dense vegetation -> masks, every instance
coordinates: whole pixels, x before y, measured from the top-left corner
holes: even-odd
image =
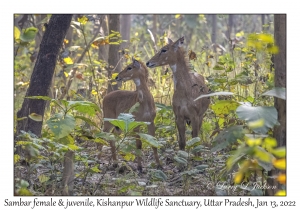
[[[286,100],[285,87],[275,87],[273,57],[279,50],[274,41],[274,15],[131,15],[129,40],[124,40],[125,35],[118,31],[108,30],[106,15],[74,15],[71,24],[58,55],[50,89],[48,95],[26,97],[26,100],[42,100],[47,102],[44,115],[31,112],[26,117],[18,118],[17,112],[21,109],[28,87],[35,82],[30,80],[33,69],[36,64],[41,41],[51,15],[16,15],[14,31],[14,87],[15,145],[14,164],[15,194],[20,195],[62,195],[66,184],[62,184],[65,172],[75,176],[67,182],[73,184],[73,195],[264,195],[266,191],[254,187],[266,185],[269,170],[277,169],[276,178],[280,186],[275,190],[279,196],[285,194],[285,146],[279,145],[273,134],[274,129],[278,124],[278,115],[274,103],[274,97]],[[156,132],[154,137],[148,135],[143,124],[135,121],[133,115],[120,115],[118,119],[109,121],[123,130],[120,135],[102,132],[103,118],[102,101],[110,85],[119,85],[119,89],[135,90],[134,82],[129,81],[120,85],[115,81],[117,65],[124,66],[131,62],[131,56],[146,63],[167,42],[167,38],[175,40],[185,35],[185,48],[192,70],[204,76],[210,90],[211,104],[205,115],[199,137],[191,138],[191,128],[187,129],[187,142],[186,151],[178,150],[177,133],[173,111],[171,106],[173,91],[172,71],[166,66],[149,70],[150,76],[149,86],[155,100],[157,112],[155,120]],[[134,138],[137,134],[132,130],[138,126],[142,126],[139,135],[144,143],[142,150],[144,173],[138,174],[135,163],[136,154]],[[43,122],[41,135],[18,128],[17,124],[29,120]],[[108,140],[116,141],[120,162],[116,170],[112,165]],[[121,57],[117,64],[108,63],[108,47],[112,45],[116,45],[120,47],[115,53]],[[164,169],[156,169],[151,146],[159,147],[160,160]],[[72,157],[70,171],[66,171],[67,157]],[[71,151],[71,156],[65,156]],[[231,188],[221,186],[236,186]]]

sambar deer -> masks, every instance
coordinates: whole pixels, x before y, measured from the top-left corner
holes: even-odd
[[[210,103],[210,98],[205,97],[196,101],[193,100],[203,94],[208,94],[208,88],[205,84],[205,81],[203,76],[193,72],[190,72],[190,70],[188,62],[189,62],[184,50],[181,48],[184,42],[184,37],[182,37],[175,42],[168,38],[168,44],[160,49],[150,60],[146,63],[147,67],[152,68],[165,65],[169,65],[173,72],[174,92],[172,103],[173,110],[176,118],[176,124],[179,134],[179,146],[180,150],[185,150],[186,141],[185,138],[185,124],[191,124],[192,128],[192,138],[197,137],[202,124],[203,116],[208,107]]]
[[[148,129],[148,134],[155,136],[155,130],[154,119],[156,115],[156,110],[154,100],[152,95],[147,85],[148,77],[148,70],[146,66],[141,62],[133,58],[132,59],[132,63],[127,66],[124,70],[120,72],[116,78],[117,81],[124,81],[133,80],[136,86],[136,91],[118,90],[111,92],[104,97],[103,102],[103,106],[104,118],[117,118],[120,113],[128,112],[128,111],[136,102],[140,102],[137,110],[132,113],[135,117],[135,121],[150,122]],[[110,144],[112,153],[112,157],[115,163],[117,158],[116,153],[116,147],[114,141],[110,141]],[[108,133],[113,127],[113,125],[107,121],[105,121],[103,131]],[[153,147],[154,156],[157,164],[160,169],[161,167],[158,156],[157,148]],[[142,172],[141,156],[138,156],[137,159],[138,167],[138,171]],[[142,146],[142,141],[138,138],[136,140],[136,148],[141,150]]]

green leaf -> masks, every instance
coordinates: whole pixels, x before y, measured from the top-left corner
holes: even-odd
[[[237,141],[237,139],[242,139],[244,136],[244,130],[242,125],[234,125],[222,131],[217,135],[213,141],[214,142],[216,142],[216,146],[211,149],[211,152],[213,152],[221,150],[225,148],[229,145]]]
[[[81,113],[91,115],[89,116],[94,116],[96,113],[96,111],[101,112],[100,108],[95,104],[91,102],[85,101],[68,101],[68,109],[73,109]]]
[[[43,120],[43,116],[35,113],[30,113],[32,114],[28,115],[29,118],[35,121],[40,122]]]
[[[286,100],[286,88],[280,87],[276,87],[264,93],[261,95],[267,96],[271,96]]]
[[[214,111],[217,116],[224,115],[226,115],[233,111],[237,110],[236,109],[239,105],[240,104],[234,101],[224,100],[218,100],[220,101],[216,101],[211,107],[213,111]]]
[[[75,118],[72,116],[67,114],[65,115],[61,113],[57,113],[47,121],[47,125],[57,138],[61,138],[66,136],[70,134],[73,130],[75,127]]]
[[[200,142],[200,138],[199,137],[195,137],[186,142],[186,145],[188,148],[193,147],[199,144]]]
[[[216,93],[204,94],[199,97],[193,100],[195,101],[201,98],[214,96],[218,96],[223,95],[224,96],[228,95],[232,95],[235,93],[229,92],[214,92]]]
[[[265,162],[259,159],[259,158],[257,159],[256,159],[259,165],[267,171],[270,171],[273,167],[272,162]]]
[[[43,174],[38,177],[38,178],[41,184],[42,183],[46,182],[51,178],[47,176]]]
[[[187,160],[181,157],[175,156],[174,159],[176,162],[185,166],[187,166],[187,162],[188,164]]]
[[[23,42],[28,42],[32,41],[35,37],[37,32],[38,32],[38,29],[34,27],[29,27],[28,29],[27,27],[21,35],[20,38]]]
[[[152,146],[152,147],[159,148],[162,146],[157,140],[156,138],[148,134],[140,133],[137,134],[142,138],[142,139],[145,143],[146,142]]]
[[[208,165],[199,165],[195,167],[196,169],[201,170],[208,168]]]
[[[177,152],[178,157],[183,157],[181,158],[187,159],[188,157],[188,153],[184,151],[180,150]]]
[[[94,173],[100,173],[101,171],[101,169],[100,171],[98,167],[100,166],[98,165],[95,166],[89,169],[89,172]]]
[[[254,149],[255,157],[264,162],[271,163],[273,158],[273,156],[265,150],[262,148],[258,146],[257,145]]]
[[[236,112],[239,118],[246,121],[247,123],[255,121],[262,119],[264,120],[264,124],[262,127],[252,128],[252,130],[256,133],[266,134],[269,128],[273,128],[273,127],[277,122],[277,111],[275,107],[253,107],[249,104],[243,104],[237,108]]]
[[[155,170],[155,171],[150,174],[152,174],[152,178],[163,181],[165,181],[169,178],[167,176],[163,171],[159,170]]]
[[[280,148],[273,149],[271,152],[272,154],[279,158],[287,157],[286,156],[286,147],[278,147]]]
[[[201,152],[202,151],[206,151],[204,146],[203,145],[199,145],[195,147],[194,147],[191,152],[194,153]]]
[[[17,40],[21,37],[20,36],[21,33],[18,27],[14,26],[14,39]]]
[[[84,121],[90,125],[97,127],[99,129],[101,128],[94,122],[89,118],[88,118],[81,116],[75,116],[74,115],[75,119],[80,119]]]
[[[219,65],[215,65],[213,68],[213,70],[224,70],[224,66]]]

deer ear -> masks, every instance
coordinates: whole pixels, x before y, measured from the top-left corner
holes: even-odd
[[[132,58],[133,64],[133,66],[139,69],[140,68],[140,64],[136,59]]]
[[[168,44],[173,44],[173,42],[169,37],[168,40]]]
[[[175,51],[177,51],[178,47],[182,47],[184,42],[184,37],[182,37],[176,41],[173,45],[175,47]]]

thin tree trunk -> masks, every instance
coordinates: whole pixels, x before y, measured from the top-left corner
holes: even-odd
[[[279,53],[274,56],[275,80],[275,87],[286,87],[286,14],[281,14],[279,15],[274,15],[274,32],[275,42],[279,49]],[[280,99],[275,97],[275,107],[278,113],[278,120],[280,124],[274,128],[274,137],[277,141],[277,147],[286,146],[286,100]],[[268,185],[273,186],[277,186],[276,190],[269,190],[265,193],[268,195],[274,195],[279,188],[279,184],[272,176],[278,175],[279,171],[274,169],[268,173],[269,177],[272,177],[267,179]]]
[[[25,97],[32,96],[48,96],[54,71],[56,64],[57,57],[67,31],[70,25],[72,15],[52,15],[50,19],[46,30],[41,43],[40,48],[30,81],[30,85],[29,86]],[[26,131],[30,131],[36,135],[41,136],[42,122],[34,121],[27,116],[32,113],[35,113],[43,116],[44,114],[46,102],[45,100],[39,100],[29,99],[25,98],[21,109],[18,111],[17,116],[19,118],[27,117],[27,119],[25,120],[18,121],[17,128],[17,134],[22,130]]]
[[[119,72],[120,72],[121,68],[120,61],[121,56],[119,51],[120,49],[120,45],[109,45],[109,49],[108,66],[108,77],[111,78],[112,74],[112,73]],[[109,30],[111,31],[113,31],[111,30],[120,32],[120,15],[109,15]],[[109,82],[107,92],[108,93],[112,91],[117,90],[120,85],[119,83],[113,85],[113,84]]]
[[[109,35],[108,20],[108,16],[106,15],[102,15],[101,19],[101,23],[102,22],[100,31],[103,36],[107,36]],[[109,45],[101,45],[99,48],[99,49],[98,59],[105,60],[103,61],[108,62],[108,55],[109,49]]]

